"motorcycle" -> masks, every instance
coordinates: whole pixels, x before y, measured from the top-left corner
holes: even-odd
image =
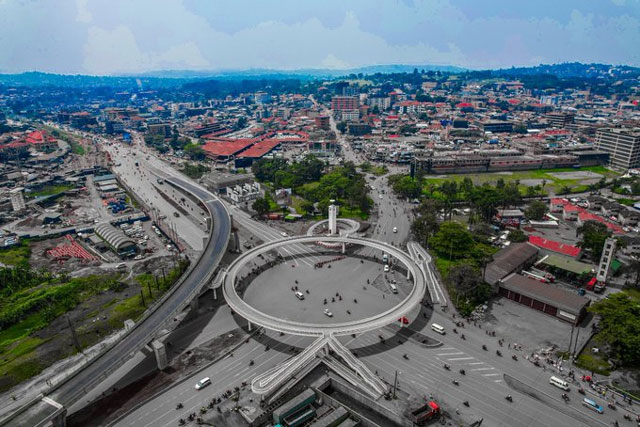
[[[482,349],[486,351],[487,351],[487,346],[486,345],[482,345]]]
[[[464,401],[463,404],[467,407],[471,406],[470,405],[468,401]]]
[[[568,403],[570,399],[568,395],[565,393],[563,393],[561,397],[562,397],[563,400],[567,403]]]
[[[512,359],[516,361],[518,360],[518,359],[517,355],[512,355]]]
[[[186,421],[185,420],[181,418],[180,420],[179,418],[179,425],[181,426],[186,424]]]
[[[615,410],[617,409],[616,405],[612,402],[608,402],[607,406],[611,409]]]
[[[446,364],[444,364],[444,368],[447,370],[450,370],[450,365]]]
[[[465,375],[466,373],[467,372],[463,369],[459,369],[461,370],[459,371],[461,375]]]
[[[178,403],[176,407],[177,411],[178,410],[183,408],[183,404],[182,403]]]
[[[455,334],[457,334],[457,330],[458,329],[454,328],[452,329]]]
[[[584,389],[583,389],[581,386],[578,390],[579,393],[584,395],[586,394]]]
[[[409,358],[407,354],[404,354],[403,357],[404,359],[408,360]]]
[[[506,400],[510,401],[508,402],[513,402],[512,396],[511,395],[507,395],[506,398]]]
[[[459,385],[459,382],[457,380],[453,380],[452,383],[457,386]]]
[[[249,363],[249,366],[253,366],[254,365],[254,361],[252,359]]]
[[[463,335],[462,333],[461,338],[462,340],[466,340],[464,333]]]
[[[497,357],[498,356],[500,356],[501,358],[502,354],[499,350],[496,350]]]

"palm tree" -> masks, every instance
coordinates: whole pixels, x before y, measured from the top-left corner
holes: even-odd
[[[566,194],[570,194],[572,189],[571,187],[567,185],[563,185],[560,189],[559,194],[566,195]]]

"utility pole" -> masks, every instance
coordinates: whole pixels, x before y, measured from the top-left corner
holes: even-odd
[[[574,325],[571,326],[571,331],[570,340],[568,348],[568,353],[570,356],[571,352],[571,346],[573,341]]]
[[[577,348],[578,342],[578,338],[580,329],[578,328],[576,332],[576,338],[575,338],[573,354],[573,359],[575,359]]]
[[[146,307],[143,291],[143,289],[140,289],[140,293],[142,305],[144,307]]]
[[[398,376],[398,370],[396,370],[395,373],[394,383],[393,390],[393,399],[396,399],[397,382]]]
[[[66,317],[69,328],[71,332],[72,338],[75,346],[78,352],[81,352],[82,349],[79,342],[74,325],[73,324],[69,315],[67,313]]]

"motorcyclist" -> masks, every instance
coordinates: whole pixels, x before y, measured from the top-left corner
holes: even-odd
[[[510,394],[506,396],[506,399],[511,402],[512,401],[512,397]]]
[[[460,369],[460,374],[465,375],[466,373],[467,372],[463,369]]]

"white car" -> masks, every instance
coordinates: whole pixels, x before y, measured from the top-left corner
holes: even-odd
[[[383,195],[381,193],[379,196],[379,199],[383,199]]]
[[[283,231],[282,233],[281,231],[281,235],[284,237],[288,237],[288,233],[287,233]]]
[[[209,377],[206,377],[202,379],[195,385],[195,389],[198,390],[199,390],[211,384],[211,381]]]
[[[384,272],[389,272],[389,267],[388,265],[384,265]]]
[[[324,312],[325,315],[329,317],[332,317],[333,315],[331,311],[328,310],[330,309],[325,309]]]
[[[397,233],[398,230],[397,227],[393,227],[393,233]]]

